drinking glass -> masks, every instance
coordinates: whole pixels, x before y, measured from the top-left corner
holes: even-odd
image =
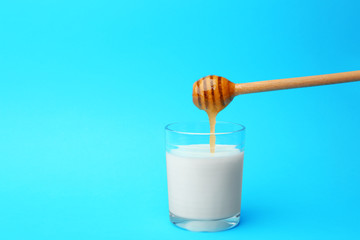
[[[210,153],[209,138],[211,134],[209,132],[210,127],[208,122],[192,122],[190,123],[174,123],[170,124],[165,127],[166,137],[166,158],[169,208],[170,221],[178,227],[192,231],[202,231],[211,232],[220,231],[235,227],[240,222],[241,197],[245,127],[239,124],[227,122],[216,122],[216,147],[214,153]]]

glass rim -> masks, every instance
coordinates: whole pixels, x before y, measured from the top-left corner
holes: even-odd
[[[191,122],[191,121],[189,122],[176,122],[170,123],[165,126],[165,130],[170,132],[187,135],[223,135],[236,133],[245,131],[245,129],[246,129],[244,125],[232,122],[222,121],[217,121],[216,124],[220,123],[221,124],[226,124],[235,125],[241,128],[238,129],[233,131],[223,132],[216,132],[213,134],[212,134],[209,132],[205,133],[189,132],[183,131],[179,131],[172,129],[171,128],[172,125],[179,124],[191,124],[189,123],[197,124],[202,123],[209,124],[209,122],[201,121],[195,122]]]

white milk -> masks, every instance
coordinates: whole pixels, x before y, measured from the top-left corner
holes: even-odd
[[[190,219],[207,220],[222,219],[231,217],[240,213],[243,160],[243,152],[231,145],[216,145],[216,152],[212,154],[208,144],[203,144],[199,145],[185,145],[166,153],[167,169],[168,187],[169,211],[179,217]]]

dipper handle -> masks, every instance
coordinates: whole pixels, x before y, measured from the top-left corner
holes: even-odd
[[[305,77],[289,78],[284,79],[272,80],[253,82],[247,83],[235,84],[235,90],[234,94],[235,96],[243,94],[260,92],[276,90],[296,88],[324,85],[356,81],[360,81],[360,71],[349,71],[351,72],[346,72],[330,74],[310,76]]]

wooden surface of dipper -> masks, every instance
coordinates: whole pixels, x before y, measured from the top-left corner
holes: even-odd
[[[217,114],[227,106],[236,95],[260,92],[296,88],[342,83],[356,81],[360,81],[360,71],[353,71],[348,72],[302,77],[273,80],[237,84],[236,84],[223,77],[212,75],[207,76],[194,83],[193,88],[193,102],[198,108],[207,112],[210,124],[210,150],[213,154],[215,150],[215,126]]]

